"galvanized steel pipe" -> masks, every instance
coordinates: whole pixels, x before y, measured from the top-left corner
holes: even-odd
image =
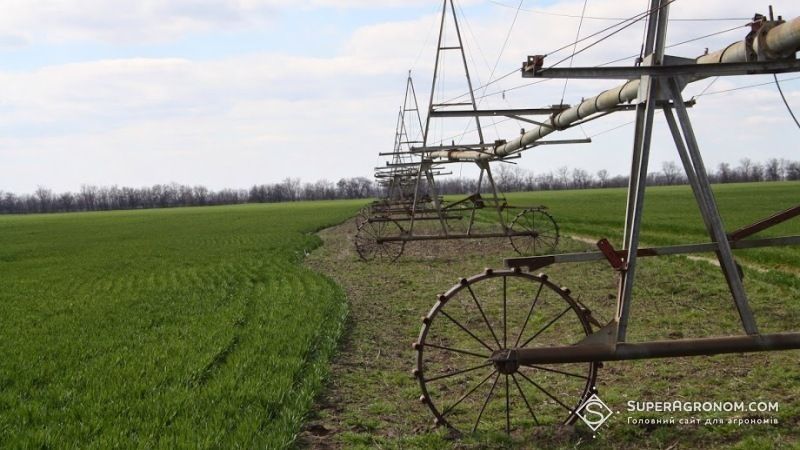
[[[564,129],[578,121],[597,113],[609,111],[621,104],[633,101],[638,97],[640,79],[632,79],[620,86],[605,91],[544,121],[544,125],[538,125],[525,133],[501,145],[483,151],[465,150],[433,151],[429,155],[436,159],[461,160],[468,161],[483,160],[507,156],[523,149],[555,131]],[[764,34],[755,38],[753,49],[758,53],[769,59],[776,59],[793,54],[800,49],[800,16],[770,29],[763,30]],[[740,63],[748,61],[746,41],[739,41],[715,52],[703,55],[695,59],[696,64],[729,63]],[[706,78],[703,76],[697,76],[690,79],[691,82]]]

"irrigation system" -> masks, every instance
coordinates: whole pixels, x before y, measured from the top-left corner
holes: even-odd
[[[513,110],[480,110],[477,105],[456,20],[457,46],[442,44],[441,31],[448,13],[455,20],[454,0],[444,0],[432,89],[436,86],[441,51],[460,51],[469,91],[469,102],[435,104],[431,94],[422,145],[411,145],[402,153],[415,158],[412,162],[388,163],[386,171],[415,166],[406,179],[414,189],[409,206],[366,215],[358,231],[390,222],[395,227],[391,233],[372,235],[375,253],[386,252],[389,245],[406,241],[470,236],[451,233],[447,224],[455,217],[472,214],[485,203],[480,191],[464,200],[447,205],[436,192],[432,172],[452,163],[475,163],[491,187],[491,207],[497,210],[502,231],[496,235],[538,241],[525,256],[504,259],[504,269],[491,269],[463,279],[440,295],[422,320],[422,329],[413,345],[417,355],[414,372],[421,389],[420,401],[429,407],[437,424],[462,432],[502,428],[511,434],[532,425],[557,422],[574,423],[597,393],[596,381],[605,361],[676,357],[800,349],[800,332],[761,333],[744,285],[744,271],[733,256],[736,249],[800,245],[800,236],[756,237],[752,236],[800,215],[800,204],[728,233],[711,188],[695,131],[682,93],[687,84],[710,77],[770,74],[800,71],[796,55],[800,47],[800,17],[786,20],[772,13],[754,15],[745,36],[725,47],[691,59],[665,54],[671,0],[651,0],[642,20],[647,20],[641,60],[634,66],[558,68],[546,66],[546,56],[527,56],[520,72],[523,78],[619,79],[625,82],[573,106]],[[596,252],[557,254],[547,242],[549,221],[532,216],[525,229],[507,228],[503,213],[511,208],[497,191],[489,163],[502,162],[542,143],[545,136],[620,110],[636,111],[622,248],[614,248],[607,239],[598,239]],[[715,254],[742,331],[730,335],[629,343],[628,334],[639,258],[705,252]],[[655,110],[662,110],[710,241],[651,248],[639,246]],[[585,303],[545,275],[529,273],[557,263],[575,263],[600,260],[608,262],[609,276],[617,284],[615,316],[608,322],[600,322]],[[474,119],[479,143],[428,146],[427,135],[431,118],[465,117]],[[535,126],[511,139],[485,143],[480,118],[488,116],[524,118]],[[441,224],[438,234],[415,235],[413,222],[427,219]],[[422,179],[428,179],[422,204]],[[544,213],[543,206],[523,210]],[[528,118],[536,115],[546,116],[542,121]],[[544,247],[549,254],[535,254]]]

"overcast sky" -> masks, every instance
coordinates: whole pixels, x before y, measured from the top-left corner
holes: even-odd
[[[431,0],[0,0],[0,190],[31,193],[39,184],[58,190],[77,190],[82,184],[139,186],[170,182],[237,188],[295,177],[308,181],[372,175],[378,152],[390,151],[408,69],[412,71],[422,109],[427,109],[441,1]],[[691,112],[708,166],[749,157],[760,162],[770,157],[800,159],[800,132],[791,120],[773,84],[723,93],[717,91],[770,81],[772,77],[758,76],[699,81],[685,88],[687,98],[707,89]],[[512,29],[518,0],[460,0],[457,7],[475,87],[516,70],[528,54],[547,54],[549,64],[568,56],[573,48],[551,52],[575,40],[584,1],[525,0]],[[691,58],[745,38],[747,18],[773,4],[776,12],[790,18],[800,15],[800,3],[795,0],[675,0],[670,18],[735,19],[706,21],[671,21],[668,39],[671,44],[737,27],[731,31],[668,49],[670,54]],[[540,173],[566,166],[624,174],[629,166],[632,129],[630,125],[602,133],[633,120],[632,113],[618,113],[561,134],[561,138],[593,136],[593,144],[542,147],[526,152],[519,166]],[[527,81],[515,73],[479,91],[482,108],[537,107],[561,102],[564,81],[556,80],[521,88]],[[641,44],[642,24],[638,23],[574,57],[573,65],[595,65],[626,57],[620,64],[630,65]],[[647,0],[588,0],[580,36],[585,36],[645,10]],[[441,102],[464,92],[459,61],[451,57],[444,60],[445,83],[434,94]],[[610,81],[571,81],[567,86],[563,102],[573,104],[617,83]],[[651,168],[678,158],[659,115]],[[470,140],[467,123],[432,123],[431,141]],[[483,121],[487,140],[515,137],[524,123]],[[779,75],[791,106],[800,112],[800,74]],[[456,175],[469,176],[475,172],[469,166],[453,168]]]

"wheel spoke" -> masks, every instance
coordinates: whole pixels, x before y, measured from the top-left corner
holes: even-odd
[[[362,230],[364,230],[364,233],[368,235],[373,238],[375,238],[374,228],[372,222],[367,222],[362,226]]]
[[[554,323],[566,314],[572,307],[570,305],[563,311],[557,316],[549,322],[541,329],[535,334],[521,345],[521,347],[525,347],[529,343],[545,331]]]
[[[535,365],[521,364],[524,366],[530,368],[556,373],[577,378],[588,380],[589,377],[582,375],[574,373],[553,369],[548,368]]]
[[[526,328],[531,316],[536,304],[537,303],[544,286],[544,281],[541,281],[539,288],[535,297],[532,303],[527,316],[520,331],[513,347],[515,348],[518,347],[519,342]]]
[[[443,417],[450,412],[455,408],[464,400],[489,380],[489,378],[497,372],[497,370],[493,370],[490,374],[485,377],[479,384],[474,387],[460,398],[451,406],[444,409],[441,415]]]
[[[495,388],[499,379],[500,372],[498,372],[496,377],[489,392],[481,408],[474,426],[472,430],[473,434],[476,431],[486,407],[488,404],[493,394]]]
[[[507,373],[505,376],[506,405],[506,433],[510,435],[510,408],[509,385],[509,376]]]
[[[361,245],[366,253],[368,253],[382,262],[391,262],[395,260],[401,255],[404,244],[402,241],[388,241],[378,242],[378,240],[391,236],[389,230],[399,229],[402,235],[402,230],[398,224],[392,220],[384,220],[386,221],[368,222],[363,225],[364,233],[372,236],[372,239],[368,239],[364,236],[357,236],[357,240],[365,241]]]
[[[483,355],[465,350],[457,349],[449,347],[437,345],[438,344],[425,343],[424,346],[426,347],[430,347],[446,351],[449,351],[464,354],[481,358],[488,360],[490,357],[486,355]]]
[[[557,245],[557,240],[553,239],[549,239],[551,240],[544,240],[544,244],[548,249],[549,247],[550,251],[554,250]]]
[[[430,382],[438,380],[447,378],[472,371],[487,367],[493,364],[492,361],[484,364],[465,369],[430,378],[423,380],[426,382]]]
[[[467,288],[471,296],[479,310],[483,319],[485,323],[489,329],[496,342],[499,348],[501,346],[499,340],[488,320],[481,305],[473,291],[470,285],[467,285]]]
[[[534,230],[534,226],[530,217],[528,216],[524,216],[525,222],[524,224],[520,223],[522,224],[526,232],[533,232]]]
[[[503,337],[504,335],[503,344],[503,348],[507,348],[507,277],[504,276],[503,279]]]
[[[517,380],[513,373],[511,375],[514,382],[517,388],[533,419],[537,426],[539,423],[538,419],[533,411],[527,398]]]
[[[524,379],[528,381],[534,386],[541,391],[550,398],[556,402],[571,413],[573,412],[571,408],[566,405],[543,388],[538,384],[529,378],[522,372],[518,372]]]
[[[443,310],[438,311],[451,321],[461,329],[468,334],[486,348],[490,351],[496,350],[492,348],[466,328],[459,322],[448,314]]]

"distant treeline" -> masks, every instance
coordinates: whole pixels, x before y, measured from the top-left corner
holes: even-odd
[[[592,173],[583,169],[571,169],[565,166],[549,172],[537,174],[512,165],[503,164],[493,167],[493,173],[498,189],[503,192],[523,192],[541,190],[581,189],[594,188],[627,187],[629,179],[627,175],[610,175],[606,169]],[[707,168],[711,183],[721,183],[800,180],[800,161],[791,161],[784,159],[771,159],[763,163],[758,163],[746,158],[739,161],[738,167],[733,167],[728,163],[721,163],[714,170]],[[666,162],[661,165],[660,171],[648,172],[647,185],[666,185],[689,184],[682,167],[674,162]],[[476,191],[477,179],[443,179],[436,184],[439,192],[445,194],[456,194]]]
[[[32,194],[17,195],[13,193],[0,191],[0,213],[9,214],[96,211],[160,208],[251,203],[279,202],[309,200],[369,198],[379,194],[374,183],[365,177],[343,178],[335,183],[323,179],[313,183],[303,183],[297,178],[287,178],[280,183],[256,185],[248,189],[225,189],[214,191],[202,186],[190,186],[173,183],[169,184],[158,184],[151,187],[132,188],[128,187],[83,185],[79,192],[56,193],[45,187],[40,187]]]
[[[225,189],[214,191],[202,186],[190,186],[173,183],[141,188],[82,186],[79,192],[54,193],[51,189],[40,187],[32,194],[19,195],[0,191],[0,214],[13,214],[160,208],[250,203],[265,203],[310,200],[353,199],[383,196],[383,188],[365,177],[342,178],[336,183],[326,180],[303,184],[298,178],[286,178],[280,183],[255,185],[248,189]],[[610,175],[606,169],[591,173],[583,169],[560,168],[555,171],[538,174],[510,165],[495,165],[492,173],[501,192],[619,187],[627,186],[628,176]],[[713,170],[709,170],[709,177],[713,183],[800,180],[800,161],[771,159],[762,164],[744,158],[734,167],[727,163],[720,164]],[[687,179],[681,168],[674,162],[665,162],[658,171],[648,173],[648,185],[664,185],[687,184]],[[440,194],[461,194],[475,192],[477,179],[451,178],[436,181]]]

